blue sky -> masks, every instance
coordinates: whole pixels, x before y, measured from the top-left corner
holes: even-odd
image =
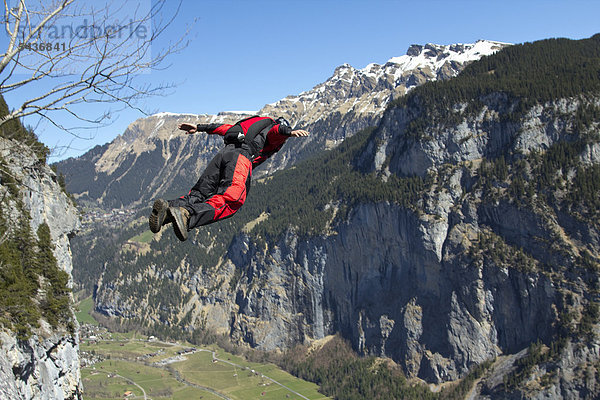
[[[161,40],[152,46],[153,51],[182,34],[187,28],[191,28],[189,47],[168,59],[166,70],[140,75],[141,80],[150,83],[175,83],[177,87],[164,95],[143,100],[138,105],[149,113],[166,111],[181,113],[215,113],[228,110],[259,110],[263,105],[306,90],[327,79],[338,65],[348,63],[357,68],[361,68],[372,62],[383,63],[392,57],[403,55],[411,44],[437,44],[470,43],[483,39],[519,43],[557,37],[576,39],[586,38],[600,32],[600,0],[556,1],[469,0],[457,1],[430,0],[412,1],[394,0],[342,1],[323,0],[283,1],[183,0],[181,10]],[[96,145],[106,143],[123,132],[127,125],[144,115],[133,109],[113,113],[111,126],[81,132],[88,140],[76,139],[46,123],[37,124],[36,133],[49,147],[70,146],[69,150],[49,160],[79,155]],[[31,86],[6,96],[9,106],[14,106],[41,88]],[[90,106],[90,114],[102,111],[97,106]],[[27,124],[34,125],[36,121],[26,120]]]

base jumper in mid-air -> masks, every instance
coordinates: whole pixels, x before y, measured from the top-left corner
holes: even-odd
[[[240,121],[233,125],[227,124],[195,124],[183,123],[177,126],[188,134],[193,134],[200,131],[223,136],[225,145],[208,164],[204,172],[188,194],[177,199],[171,200],[158,199],[154,202],[149,219],[150,230],[154,233],[160,232],[162,226],[171,223],[178,240],[187,241],[188,231],[199,226],[206,225],[232,216],[244,203],[250,187],[252,170],[278,151],[289,137],[304,137],[310,134],[304,130],[293,130],[285,119],[254,116]]]

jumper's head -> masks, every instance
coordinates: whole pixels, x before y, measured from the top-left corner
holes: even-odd
[[[291,124],[286,119],[282,117],[278,117],[275,121],[280,124],[286,126],[291,127]]]

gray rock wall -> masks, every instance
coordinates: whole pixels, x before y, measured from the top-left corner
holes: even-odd
[[[37,335],[31,338],[27,342],[17,341],[10,332],[0,332],[1,347],[0,368],[0,394],[3,399],[30,399],[51,400],[74,399],[79,398],[80,386],[78,343],[75,337],[58,334],[53,334],[44,338]]]
[[[0,398],[5,399],[45,399],[52,400],[80,398],[81,387],[78,349],[79,337],[77,331],[73,334],[68,333],[66,328],[53,329],[43,320],[40,326],[27,341],[18,341],[14,332],[3,329],[0,333]],[[54,254],[60,268],[70,274],[72,270],[72,264],[69,237],[79,228],[80,222],[76,209],[58,184],[56,175],[46,164],[40,164],[30,150],[20,144],[0,138],[0,156],[9,163],[10,174],[20,182],[20,192],[25,208],[29,211],[31,218],[30,222],[33,233],[45,221],[50,228],[51,237],[55,246]],[[4,211],[16,221],[18,211],[11,209],[11,204],[6,204]]]
[[[505,352],[516,352],[537,338],[549,338],[550,331],[543,331],[557,317],[549,311],[555,299],[555,291],[549,279],[537,273],[525,274],[513,269],[503,269],[490,264],[476,265],[459,256],[463,231],[469,229],[464,223],[437,231],[446,238],[436,236],[427,217],[419,217],[411,211],[387,204],[366,204],[355,209],[347,222],[338,227],[337,235],[301,241],[291,233],[264,255],[253,254],[239,260],[243,265],[251,265],[244,286],[250,290],[238,293],[239,314],[235,325],[236,331],[245,332],[252,345],[271,350],[338,332],[351,340],[357,349],[365,354],[390,357],[403,365],[409,376],[422,378],[432,382],[452,381],[465,374],[470,367]],[[441,260],[438,256],[436,241],[443,242]],[[262,288],[256,281],[270,282]],[[243,250],[231,248],[232,254]],[[262,326],[256,321],[270,321]]]

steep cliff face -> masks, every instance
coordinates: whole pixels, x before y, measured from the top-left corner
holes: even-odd
[[[338,332],[351,339],[356,348],[363,353],[390,357],[403,365],[409,376],[422,378],[430,382],[454,380],[466,373],[470,367],[500,354],[516,352],[538,338],[549,340],[552,334],[551,326],[557,315],[550,310],[557,299],[556,290],[548,277],[536,272],[527,273],[486,263],[474,265],[462,256],[464,235],[472,234],[463,223],[446,228],[433,222],[431,216],[422,216],[390,204],[367,204],[354,209],[346,222],[336,227],[337,235],[302,241],[291,233],[264,253],[248,252],[238,260],[240,269],[250,267],[237,292],[238,311],[232,321],[236,332],[244,333],[241,338],[260,348],[273,350]],[[239,243],[231,248],[231,253],[241,252]]]
[[[0,367],[0,375],[2,379],[0,383],[0,393],[4,399],[42,399],[46,400],[67,399],[81,399],[81,386],[79,369],[78,340],[75,336],[67,335],[61,332],[39,335],[35,335],[25,342],[17,340],[11,332],[0,332],[0,339],[2,343]]]
[[[69,326],[52,324],[43,318],[35,322],[38,327],[32,327],[28,337],[22,337],[5,326],[0,332],[0,397],[10,399],[73,399],[80,398],[81,387],[79,367],[77,323],[70,308],[60,311],[70,315]],[[23,222],[22,213],[27,214],[31,231],[35,233],[42,224],[48,227],[53,249],[53,256],[59,269],[71,275],[72,265],[69,237],[78,229],[80,223],[76,208],[58,184],[56,174],[46,165],[40,162],[30,149],[17,142],[0,138],[0,158],[3,162],[2,167],[3,182],[0,188],[2,199],[2,218],[9,230],[3,232],[2,242],[11,236],[11,230],[16,229]],[[3,310],[3,319],[8,314],[12,310]],[[45,303],[42,297],[34,302]],[[72,288],[72,280],[66,284]],[[50,291],[52,286],[43,290]],[[3,263],[2,268],[8,268]]]

